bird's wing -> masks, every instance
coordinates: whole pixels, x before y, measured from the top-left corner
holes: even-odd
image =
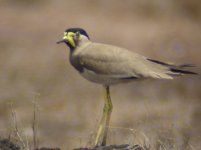
[[[144,57],[135,53],[129,51],[125,49],[109,45],[94,43],[92,43],[92,44],[81,50],[80,51],[77,55],[79,56],[79,61],[83,68],[87,69],[99,74],[105,75],[109,75],[113,77],[122,78],[128,78],[132,77],[137,78],[145,78],[149,77],[162,78],[162,75],[156,72],[157,73],[153,72],[157,70],[158,72],[157,67],[151,66],[152,62],[149,61]],[[167,78],[172,78],[167,75],[163,75],[163,76]]]
[[[84,68],[99,74],[106,75],[117,78],[154,78],[173,79],[172,75],[176,75],[179,73],[178,70],[173,70],[171,65],[160,63],[155,62],[145,57],[138,54],[119,47],[108,45],[96,43],[92,43],[84,49],[81,50],[78,54],[80,63],[82,66]]]
[[[79,58],[80,63],[82,66],[84,68],[99,74],[112,76],[114,77],[121,78],[138,77],[130,71],[129,73],[129,58],[131,54],[133,55],[130,51],[113,46],[109,45],[94,43],[92,43],[84,49],[80,50],[80,51],[77,55]]]

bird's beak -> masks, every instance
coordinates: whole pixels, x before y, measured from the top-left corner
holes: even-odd
[[[68,41],[68,37],[66,32],[65,32],[63,37],[62,40],[58,41],[57,44],[64,43],[66,43],[67,45]]]
[[[68,41],[66,39],[62,39],[62,40],[55,42],[58,44],[62,43],[66,43]]]

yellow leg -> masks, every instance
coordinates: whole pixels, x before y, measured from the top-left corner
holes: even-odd
[[[108,130],[109,126],[110,118],[112,110],[112,102],[110,97],[110,93],[109,86],[104,86],[104,98],[105,102],[103,110],[103,114],[99,125],[95,141],[95,146],[104,146],[106,145],[107,135]]]

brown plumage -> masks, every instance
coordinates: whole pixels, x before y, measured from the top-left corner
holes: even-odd
[[[157,60],[150,59],[133,52],[129,51],[126,49],[114,46],[103,44],[91,42],[87,33],[83,29],[77,28],[72,28],[65,31],[63,39],[57,43],[65,42],[70,48],[70,56],[69,56],[71,64],[75,67],[83,77],[90,81],[101,84],[103,85],[105,92],[105,103],[102,118],[98,129],[96,138],[94,142],[95,146],[106,145],[106,140],[110,117],[112,109],[112,103],[110,97],[109,86],[114,84],[150,78],[159,79],[173,79],[174,76],[178,76],[186,74],[196,74],[196,73],[186,70],[188,67],[192,67],[192,65],[181,65],[179,66],[162,62]]]
[[[123,82],[124,81],[130,81],[138,79],[154,78],[167,79],[173,79],[173,76],[176,76],[186,74],[197,74],[184,69],[189,66],[178,66],[165,63],[156,60],[150,59],[133,52],[129,51],[125,49],[109,45],[90,42],[91,41],[86,41],[71,52],[70,57],[71,63],[75,68],[79,70],[82,76],[91,81],[102,84],[109,85]]]

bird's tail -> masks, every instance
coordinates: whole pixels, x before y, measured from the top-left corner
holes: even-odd
[[[182,75],[187,74],[197,75],[197,73],[192,71],[189,71],[188,68],[195,67],[194,65],[190,64],[176,65],[162,62],[157,60],[149,59],[148,60],[161,65],[168,67],[170,71],[169,75],[172,76],[178,76]]]

